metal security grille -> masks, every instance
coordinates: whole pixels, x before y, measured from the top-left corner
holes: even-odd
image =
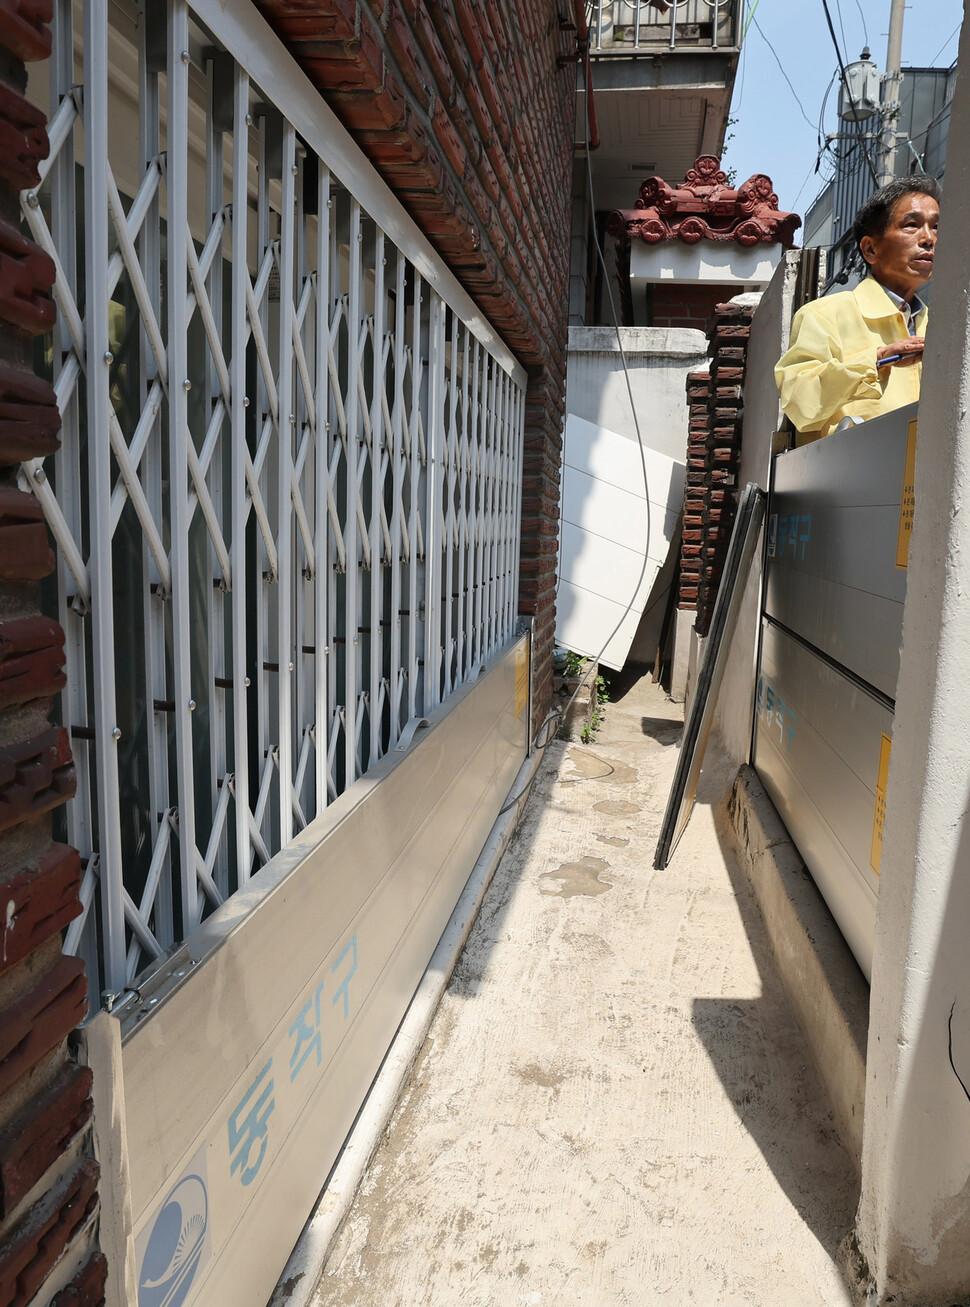
[[[62,715],[72,734],[79,781],[65,836],[84,856],[83,915],[68,931],[67,948],[85,955],[93,984],[110,1002],[391,748],[405,746],[417,723],[512,637],[516,614],[524,375],[250,5],[229,0],[148,0],[141,6],[57,0],[51,73],[51,149],[40,190],[22,195],[28,231],[56,259],[59,322],[46,354],[63,418],[62,450],[21,470],[43,505],[60,554],[55,605],[67,634],[68,680]]]

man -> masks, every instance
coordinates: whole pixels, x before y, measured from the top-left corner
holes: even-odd
[[[922,357],[928,312],[917,293],[932,276],[939,217],[940,185],[932,176],[915,176],[893,180],[865,201],[855,220],[852,233],[868,266],[868,276],[854,289],[811,302],[798,311],[793,321],[790,348],[774,368],[783,409],[799,433],[798,445],[832,433],[845,420],[866,420],[919,399]]]

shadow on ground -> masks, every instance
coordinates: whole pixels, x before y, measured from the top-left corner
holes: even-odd
[[[853,1224],[859,1193],[858,1176],[841,1143],[805,1039],[788,1002],[759,909],[746,876],[725,833],[727,818],[723,810],[716,824],[719,843],[747,940],[761,980],[762,995],[756,999],[697,997],[692,1006],[692,1024],[745,1130],[751,1135],[782,1189],[832,1260],[839,1262],[838,1247]],[[725,807],[734,773],[723,757],[713,759],[698,788],[698,800],[719,809]],[[772,1094],[771,1077],[784,1076],[792,1084],[786,1110],[779,1111],[777,1090]],[[770,1054],[765,1058],[765,1032],[769,1037]]]
[[[679,741],[682,733],[682,724],[665,718],[653,717],[641,717],[641,728],[644,735],[653,739],[663,746],[675,744]]]

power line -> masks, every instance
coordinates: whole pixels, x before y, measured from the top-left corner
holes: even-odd
[[[836,9],[843,46],[847,50],[848,48],[848,42],[846,37],[840,0],[835,0]]]
[[[936,61],[960,30],[962,23],[958,23],[951,34],[929,62],[929,64],[932,68]]]
[[[748,12],[742,33],[742,46],[751,23],[754,18],[755,12],[758,6],[759,0],[754,0]]]
[[[857,106],[848,82],[843,59],[834,28],[827,0],[822,0],[822,4],[830,34],[838,62],[841,79],[846,91],[853,113],[857,115]],[[879,186],[878,175],[871,159],[868,148],[863,137],[859,138],[874,185]]]
[[[865,43],[868,47],[869,39],[869,30],[867,26],[865,26],[865,13],[863,8],[859,2],[859,0],[855,0],[855,6],[859,11],[859,16],[863,22],[863,36],[865,39]]]
[[[766,36],[756,18],[752,18],[754,25],[771,52],[798,106],[803,118],[812,130],[816,130],[816,124],[810,120],[798,95],[774,47]]]
[[[813,174],[817,171],[818,165],[818,159],[816,162],[811,166],[794,199],[791,206],[793,211],[795,210],[801,195]]]

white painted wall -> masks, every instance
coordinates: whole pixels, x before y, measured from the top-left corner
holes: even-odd
[[[902,1301],[912,1306],[954,1302],[970,1292],[970,1102],[963,1084],[970,1087],[970,744],[970,338],[970,252],[962,220],[970,206],[970,81],[960,76],[953,106],[936,281],[923,375],[917,455],[915,520],[910,552],[872,981],[859,1242],[875,1280],[874,1304]],[[959,66],[970,60],[970,23],[964,23]]]
[[[651,245],[638,238],[632,242],[630,276],[634,286],[643,283],[691,284],[720,283],[737,285],[738,291],[763,289],[771,279],[782,255],[782,246],[759,244],[746,248],[733,241],[721,242],[702,240],[692,245],[679,241],[665,241]]]
[[[619,332],[644,445],[670,458],[683,461],[686,454],[687,432],[686,373],[707,366],[707,339],[701,330],[676,328],[621,327]],[[636,430],[630,396],[618,346],[617,333],[613,327],[570,327],[568,341],[566,407],[568,413],[636,441]]]

